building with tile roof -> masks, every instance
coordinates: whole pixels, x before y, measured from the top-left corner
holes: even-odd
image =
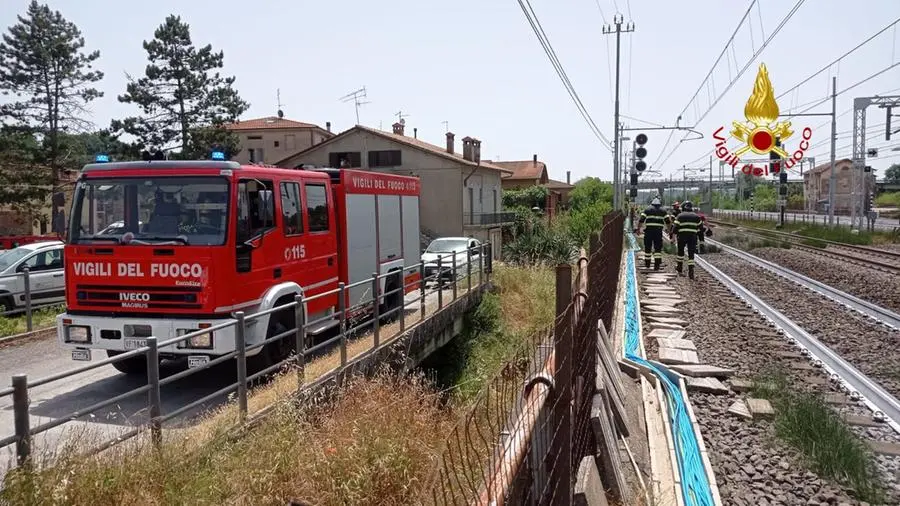
[[[835,160],[836,183],[835,188],[835,212],[839,214],[851,214],[852,189],[855,171],[857,186],[862,191],[864,195],[868,195],[875,187],[875,177],[871,172],[867,173],[860,168],[854,171],[852,161],[847,158]],[[804,194],[807,210],[823,212],[827,210],[827,205],[830,194],[830,186],[831,168],[830,161],[816,166],[810,170],[805,172],[803,176],[804,184]]]
[[[272,164],[276,161],[290,155],[297,153],[322,142],[334,136],[331,130],[330,122],[326,122],[326,129],[313,124],[287,119],[280,115],[239,121],[225,127],[237,135],[242,149],[233,159],[240,163],[263,163]]]
[[[302,166],[354,168],[420,177],[421,187],[420,221],[423,231],[429,236],[468,236],[495,243],[494,254],[499,259],[501,240],[501,226],[513,219],[512,214],[503,212],[501,176],[513,173],[509,169],[481,160],[481,140],[468,136],[462,139],[462,152],[457,151],[454,133],[446,133],[446,145],[440,146],[418,139],[417,129],[413,129],[413,136],[407,135],[404,124],[395,123],[390,132],[358,125],[305,150],[272,162],[280,167],[298,167]]]

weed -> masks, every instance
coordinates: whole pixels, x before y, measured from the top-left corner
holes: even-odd
[[[39,308],[33,311],[32,315],[33,329],[47,328],[55,324],[56,316],[64,310],[64,306],[57,305]],[[27,331],[27,323],[25,314],[9,317],[0,317],[0,337],[4,337],[23,333]]]
[[[867,446],[827,404],[818,394],[793,390],[786,374],[778,370],[770,370],[754,379],[754,396],[770,399],[776,412],[775,423],[776,435],[800,452],[818,474],[850,486],[860,500],[881,503],[883,490],[877,470],[874,465],[871,453]]]

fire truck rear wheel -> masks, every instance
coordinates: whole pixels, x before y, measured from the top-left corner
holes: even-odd
[[[118,361],[111,364],[114,368],[123,373],[131,375],[146,375],[147,371],[147,360],[145,356],[141,355],[141,356],[134,357]],[[107,355],[111,358],[124,353],[119,351],[107,350]]]
[[[267,368],[288,358],[294,350],[294,337],[289,335],[277,341],[267,343],[257,355],[251,358],[254,368],[261,370]],[[282,310],[272,314],[269,321],[266,337],[267,340],[296,327],[293,310]],[[290,303],[294,298],[285,298],[276,302],[275,307]]]

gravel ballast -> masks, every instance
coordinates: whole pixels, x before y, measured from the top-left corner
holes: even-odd
[[[900,276],[876,270],[862,265],[845,262],[841,260],[794,248],[765,247],[746,250],[751,254],[772,262],[815,280],[823,283],[860,298],[896,312],[900,312]],[[879,261],[894,263],[880,257]],[[849,253],[845,250],[837,250],[842,253]]]
[[[799,455],[775,436],[773,422],[766,420],[747,421],[726,412],[736,400],[748,398],[748,394],[713,395],[691,391],[689,396],[699,423],[724,505],[787,505],[866,504],[852,498],[851,493],[832,481],[824,479],[808,469]],[[757,315],[747,315],[748,307],[698,266],[696,281],[681,277],[669,282],[687,302],[678,306],[686,310],[680,317],[688,321],[686,338],[694,342],[701,363],[734,369],[736,378],[748,379],[774,365],[788,371],[795,388],[835,394],[842,391],[818,369],[802,370],[793,366],[798,363],[809,364],[808,359],[786,358],[778,354],[797,350]],[[875,457],[885,482],[891,490],[900,489],[895,481],[898,468],[896,458]],[[864,428],[854,427],[854,431],[864,437],[881,441],[900,442],[899,438],[887,427]],[[842,413],[871,416],[871,412],[860,404],[852,403],[835,408]],[[656,340],[644,338],[649,358],[657,359]],[[673,272],[673,258],[667,255],[665,271]],[[781,289],[791,294],[801,289],[786,288],[781,280]],[[644,316],[644,332],[649,334],[649,322]],[[900,503],[897,497],[890,497],[888,504]],[[819,379],[815,384],[806,378]],[[712,254],[704,257],[723,257]]]

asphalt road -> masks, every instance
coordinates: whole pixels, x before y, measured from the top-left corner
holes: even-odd
[[[109,366],[104,366],[87,372],[29,390],[30,402],[31,427],[68,416],[75,411],[146,385],[146,377],[126,375]],[[62,441],[73,437],[87,437],[98,444],[124,433],[148,421],[147,392],[133,396],[117,404],[95,412],[36,436],[34,443],[35,448],[55,448]],[[10,386],[13,374],[25,374],[33,381],[59,372],[78,368],[82,363],[72,361],[69,350],[58,347],[55,334],[50,337],[30,340],[0,348],[0,385]],[[162,413],[169,413],[236,382],[235,362],[227,361],[219,366],[189,376],[161,388]],[[225,403],[228,397],[220,396],[165,423],[165,427],[172,429],[185,428],[194,425],[202,414]],[[12,396],[0,398],[0,438],[14,434]],[[4,474],[14,461],[15,446],[0,449],[0,484]],[[163,378],[183,370],[187,365],[176,362],[163,362],[160,373]],[[406,313],[419,312],[418,291],[406,296]],[[426,295],[426,304],[437,304],[437,291]],[[94,361],[107,357],[103,351],[93,351]],[[452,290],[444,289],[444,303],[452,299]],[[331,350],[322,350],[322,355]]]
[[[822,223],[823,218],[827,221],[827,215],[819,214],[811,215],[804,213],[799,213],[785,212],[785,220],[788,222],[803,222],[805,216],[808,222],[814,215],[816,223]],[[896,228],[900,227],[900,221],[894,219],[882,218],[878,218],[874,227],[878,230],[890,231]],[[762,220],[775,221],[779,220],[779,213],[755,211],[753,214],[754,219]],[[743,216],[747,216],[749,211],[718,210],[714,212],[719,216],[739,215]],[[836,223],[843,225],[849,225],[850,221],[850,216],[835,216]],[[864,220],[864,225],[867,225],[867,220]]]

